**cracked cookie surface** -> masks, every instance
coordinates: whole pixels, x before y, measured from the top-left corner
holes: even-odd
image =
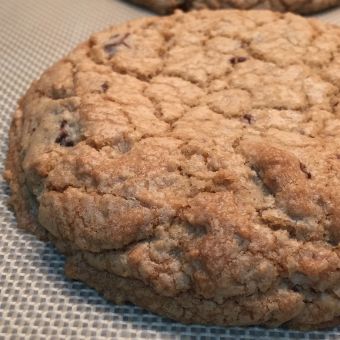
[[[294,12],[304,14],[309,14],[328,9],[340,5],[340,0],[127,0],[133,3],[147,7],[160,14],[168,14],[173,12],[177,9],[187,10],[208,8],[213,9],[233,8],[238,9],[269,9],[282,12]]]
[[[15,208],[19,225],[43,239],[50,240],[67,256],[66,275],[84,281],[116,303],[128,301],[181,322],[226,325],[250,325],[283,326],[307,329],[337,325],[340,320],[340,152],[340,110],[339,99],[340,77],[340,28],[289,14],[282,14],[266,11],[204,10],[187,14],[179,13],[169,17],[140,19],[96,34],[47,71],[34,83],[20,102],[12,122],[6,176],[12,190],[12,204]]]

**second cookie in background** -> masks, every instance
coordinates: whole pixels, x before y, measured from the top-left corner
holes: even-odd
[[[229,8],[248,9],[270,9],[275,11],[288,12],[294,12],[302,14],[309,14],[314,13],[334,7],[339,6],[340,4],[340,0],[263,0],[126,0],[128,1],[148,8],[159,14],[169,14],[173,12],[177,9],[187,10],[208,8],[213,9]]]

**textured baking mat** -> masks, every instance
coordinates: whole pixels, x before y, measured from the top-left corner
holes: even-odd
[[[56,252],[52,246],[41,242],[17,229],[14,216],[7,206],[8,188],[1,177],[0,180],[0,339],[139,339],[290,339],[340,339],[340,328],[325,331],[304,333],[294,331],[270,330],[259,328],[232,328],[204,327],[196,325],[186,326],[158,317],[132,305],[117,306],[107,302],[93,290],[80,283],[67,280],[63,274],[64,258]],[[112,24],[149,14],[141,9],[113,0],[0,0],[0,170],[2,174],[7,146],[7,134],[11,114],[14,110],[18,99],[25,91],[33,79],[37,78],[41,72],[64,55],[91,33]],[[320,18],[335,23],[340,21],[340,10],[323,13]]]

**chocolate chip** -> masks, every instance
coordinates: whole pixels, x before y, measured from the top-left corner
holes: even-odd
[[[55,141],[55,143],[57,143],[61,145],[61,146],[70,147],[74,146],[74,142],[69,135],[68,131],[66,130],[68,126],[68,121],[66,120],[62,120],[60,123],[60,130],[61,130],[58,136]]]
[[[102,92],[105,93],[106,93],[109,87],[108,83],[106,82],[104,82],[101,86]]]
[[[60,124],[60,128],[63,129],[67,124],[67,120],[62,120]]]
[[[247,58],[242,56],[236,56],[238,57],[233,57],[230,59],[230,63],[233,65],[244,62],[248,59]]]
[[[52,87],[50,96],[51,94],[52,99],[63,99],[70,96],[69,89],[68,89],[64,87]]]
[[[74,143],[70,138],[69,134],[65,131],[61,131],[59,135],[56,139],[55,142],[61,145],[61,146],[70,147],[74,146]]]
[[[105,45],[104,47],[105,51],[109,56],[110,58],[115,54],[117,50],[117,46],[112,44],[108,45]]]
[[[126,33],[124,34],[116,34],[112,36],[104,46],[104,49],[105,51],[108,55],[111,58],[117,51],[118,46],[123,45],[127,47],[129,47],[127,43],[125,41],[130,34],[131,33]]]
[[[66,141],[66,139],[68,136],[67,132],[65,131],[61,131],[59,135],[56,139],[55,142],[61,145],[65,145]]]
[[[302,172],[304,172],[307,178],[310,179],[312,178],[312,174],[308,171],[306,165],[300,162],[300,168]]]
[[[74,142],[70,140],[66,140],[65,145],[67,147],[73,147],[74,146]]]
[[[249,124],[251,124],[255,121],[254,117],[250,114],[246,113],[248,114],[244,114],[243,117]]]

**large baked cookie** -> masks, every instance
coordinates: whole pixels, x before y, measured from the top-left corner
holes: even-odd
[[[228,8],[251,9],[270,9],[283,12],[287,11],[305,14],[317,12],[323,10],[340,5],[340,0],[128,0],[134,3],[147,7],[160,14],[165,14],[170,13],[179,8],[184,10],[208,8],[215,9]]]
[[[265,11],[224,11],[179,13],[170,17],[142,19],[111,28],[95,35],[46,72],[32,86],[20,102],[12,123],[6,175],[12,190],[12,200],[20,226],[53,243],[67,256],[66,275],[84,281],[117,303],[128,301],[181,322],[224,325],[256,325],[314,328],[338,324],[340,320],[340,142],[340,28],[289,14],[284,15]]]

